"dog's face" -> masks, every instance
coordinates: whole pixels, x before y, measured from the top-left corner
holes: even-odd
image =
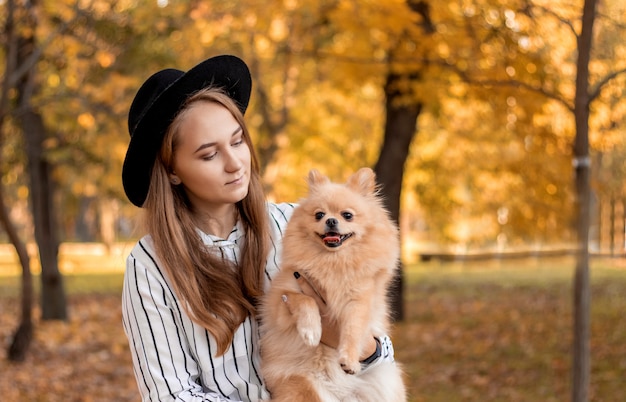
[[[376,231],[377,221],[382,221],[380,204],[376,194],[376,188],[375,175],[371,169],[363,168],[352,175],[345,184],[332,183],[327,177],[314,170],[309,173],[308,181],[309,187],[309,194],[301,203],[301,213],[293,217],[297,222],[299,233],[308,240],[316,243],[329,251],[336,251],[350,247],[360,242],[366,233],[372,233]]]
[[[321,208],[314,213],[315,221],[320,222],[319,229],[315,231],[326,247],[333,248],[339,247],[343,245],[343,243],[353,237],[355,233],[352,229],[350,223],[354,223],[355,213],[351,208],[337,212],[331,211],[327,211]]]

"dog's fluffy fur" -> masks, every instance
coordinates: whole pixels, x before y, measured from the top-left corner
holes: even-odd
[[[362,168],[351,176],[345,184],[334,183],[313,169],[308,176],[309,194],[294,211],[284,236],[281,272],[273,279],[271,287],[261,302],[261,338],[262,372],[274,402],[326,402],[345,401],[400,402],[406,400],[401,370],[396,362],[386,362],[361,372],[360,356],[366,343],[374,336],[381,336],[389,332],[387,289],[394,274],[399,256],[399,237],[397,228],[382,205],[377,189],[374,172],[368,168]],[[336,350],[321,343],[321,320],[318,306],[312,298],[302,293],[294,277],[294,271],[302,274],[324,295],[331,318],[339,323],[341,329],[340,344]],[[287,296],[289,310],[282,297]]]

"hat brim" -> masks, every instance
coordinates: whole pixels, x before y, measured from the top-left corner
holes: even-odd
[[[180,110],[181,106],[190,95],[204,88],[211,87],[221,87],[234,100],[243,114],[246,110],[249,102],[251,90],[251,77],[248,68],[244,62],[237,57],[229,55],[222,55],[207,59],[183,74],[169,85],[147,108],[144,114],[137,123],[131,134],[131,138],[123,165],[122,177],[123,185],[126,195],[133,204],[140,207],[144,204],[149,188],[153,165],[168,127]]]

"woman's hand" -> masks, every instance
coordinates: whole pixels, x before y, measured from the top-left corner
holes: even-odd
[[[313,298],[318,306],[321,318],[322,333],[320,342],[329,347],[337,349],[340,342],[341,328],[336,320],[331,319],[325,299],[325,295],[323,294],[323,290],[315,288],[313,284],[304,276],[295,271],[294,275],[303,294]],[[367,342],[362,349],[360,360],[365,360],[376,352],[376,341],[373,336],[369,336]],[[289,301],[285,300],[285,301],[289,309]]]

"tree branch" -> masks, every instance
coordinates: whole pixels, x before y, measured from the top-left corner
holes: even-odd
[[[71,24],[72,24],[79,19],[80,15],[78,7],[78,1],[75,5],[76,16],[60,25],[56,31],[48,35],[44,42],[32,52],[26,60],[13,71],[11,73],[8,77],[8,84],[11,88],[15,87],[20,80],[30,71],[39,60],[43,52],[51,42],[64,32],[66,32]]]
[[[556,101],[563,105],[564,107],[573,112],[574,108],[567,100],[557,94],[547,91],[541,87],[537,87],[527,83],[521,81],[513,80],[499,81],[501,80],[479,80],[474,82],[478,84],[484,85],[499,86],[506,86],[518,88],[522,88],[541,95],[545,96],[545,97]]]
[[[471,77],[465,72],[453,65],[449,65],[450,68],[458,74],[461,79],[467,83],[474,85],[488,86],[507,87],[521,88],[541,95],[545,97],[556,101],[563,105],[567,109],[572,112],[574,111],[574,106],[564,98],[558,94],[548,91],[543,88],[529,84],[528,83],[516,80],[479,79]]]
[[[588,102],[590,103],[596,98],[600,95],[602,89],[607,83],[621,74],[626,73],[626,67],[615,71],[607,75],[594,85],[589,94]]]
[[[578,37],[578,34],[571,20],[569,20],[553,11],[545,7],[534,4],[531,2],[526,6],[526,10],[530,14],[532,14],[532,9],[537,9],[548,15],[550,15],[569,28],[569,30],[573,33],[575,37]]]

